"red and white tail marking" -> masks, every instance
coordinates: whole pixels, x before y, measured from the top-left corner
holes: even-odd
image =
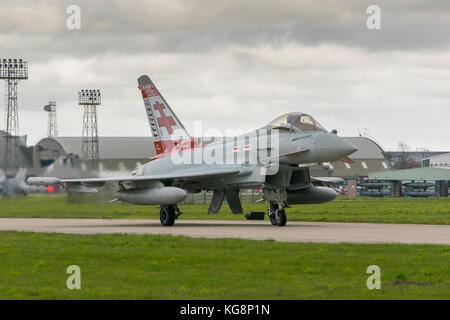
[[[170,153],[174,148],[181,149],[191,148],[195,146],[194,140],[190,136],[184,127],[148,76],[144,75],[138,79],[139,89],[141,91],[150,127],[152,134],[155,139],[154,145],[157,154]]]

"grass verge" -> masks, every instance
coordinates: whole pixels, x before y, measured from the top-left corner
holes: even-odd
[[[449,224],[450,224],[450,198],[430,199],[376,199],[358,198],[353,200],[338,199],[329,203],[317,205],[296,205],[287,209],[288,221],[366,222],[381,223]],[[144,218],[159,219],[159,206],[137,206],[121,203],[95,202],[91,200],[84,202],[68,202],[66,195],[51,196],[32,195],[27,197],[7,198],[0,200],[0,217],[47,218]],[[199,205],[180,205],[183,214],[179,219],[244,219],[243,215],[233,215],[226,203],[217,215],[207,215],[208,204]],[[244,212],[257,211],[266,211],[266,204],[243,204]]]
[[[148,235],[73,235],[12,232],[0,232],[0,299],[450,299],[450,246],[427,245],[286,243],[232,239],[196,239],[183,237]],[[81,290],[69,290],[66,286],[66,268],[70,265],[78,265],[81,269]],[[365,284],[369,275],[365,271],[369,265],[378,265],[381,269],[381,290],[368,290]]]

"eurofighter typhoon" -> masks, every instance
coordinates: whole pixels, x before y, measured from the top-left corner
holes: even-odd
[[[156,156],[149,162],[137,168],[130,176],[106,178],[63,179],[48,177],[32,177],[28,179],[28,184],[58,185],[64,184],[69,192],[97,192],[107,183],[118,184],[117,200],[140,205],[160,205],[160,221],[163,226],[172,226],[181,213],[178,204],[184,200],[189,193],[196,193],[206,190],[214,192],[208,213],[217,214],[225,198],[233,213],[243,213],[239,195],[240,189],[254,189],[261,190],[262,198],[268,202],[268,215],[272,224],[278,226],[284,226],[287,220],[285,209],[294,204],[317,204],[332,201],[336,196],[336,191],[326,186],[343,180],[339,178],[310,178],[309,167],[316,163],[337,161],[343,159],[357,150],[355,146],[340,137],[334,132],[328,132],[310,115],[299,112],[284,114],[259,129],[242,135],[205,144],[190,136],[185,128],[148,76],[142,75],[138,80],[155,146]]]
[[[26,174],[26,170],[22,168],[17,171],[16,177],[7,177],[5,173],[0,169],[0,195],[4,196],[27,195],[29,191],[29,186],[25,183]]]

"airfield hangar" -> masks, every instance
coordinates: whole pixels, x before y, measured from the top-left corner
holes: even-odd
[[[393,169],[393,168],[388,156],[382,148],[374,141],[366,137],[345,137],[345,139],[357,147],[358,151],[350,155],[351,161],[346,162],[342,161],[339,161],[331,163],[325,163],[313,166],[310,170],[312,176],[330,176],[343,178],[345,180],[362,180],[368,177],[370,172],[388,171]]]
[[[99,137],[99,164],[103,170],[112,171],[131,171],[135,169],[137,165],[148,162],[152,156],[156,155],[153,142],[153,138],[145,137]],[[54,163],[58,163],[62,165],[69,165],[80,161],[82,146],[82,137],[48,137],[41,140],[36,144],[35,149],[38,155],[36,160],[39,167],[47,167]]]
[[[365,137],[350,137],[344,138],[359,148],[351,157],[353,162],[349,163],[340,161],[333,163],[317,165],[311,168],[311,174],[313,175],[341,177],[345,179],[360,179],[368,177],[369,173],[387,170],[391,170],[392,167],[382,148],[376,143],[370,139]],[[152,137],[99,137],[99,161],[102,167],[106,170],[112,171],[117,170],[134,170],[137,165],[147,162],[156,154]],[[39,141],[35,148],[38,154],[39,167],[46,167],[56,162],[70,161],[79,159],[81,154],[81,137],[48,137]]]
[[[350,156],[351,162],[338,161],[331,163],[321,163],[310,167],[311,176],[320,176],[341,177],[347,182],[347,191],[353,188],[355,196],[361,193],[360,185],[369,180],[385,181],[393,185],[385,190],[388,195],[396,197],[404,195],[407,190],[401,184],[410,181],[436,181],[436,187],[432,190],[442,196],[448,195],[448,179],[449,169],[437,172],[434,163],[449,163],[447,155],[443,155],[429,161],[432,168],[420,168],[405,170],[396,170],[396,156],[384,151],[381,146],[370,138],[360,136],[358,137],[345,137],[346,140],[357,146],[358,150]],[[132,171],[139,165],[148,162],[156,154],[152,137],[99,137],[99,170],[112,171]],[[35,168],[40,167],[41,171],[55,163],[65,167],[75,164],[75,168],[80,162],[82,137],[48,137],[39,141],[35,147],[33,160]],[[74,172],[74,177],[79,176],[80,172]],[[425,165],[428,161],[424,161]]]

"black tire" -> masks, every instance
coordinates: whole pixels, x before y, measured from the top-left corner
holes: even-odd
[[[175,208],[171,205],[169,206],[161,206],[160,211],[160,221],[163,226],[172,226],[174,223],[176,219],[176,217]]]
[[[278,209],[278,205],[273,203],[269,203],[269,212],[273,212],[273,214],[269,215],[270,221],[272,225],[281,226],[285,226],[287,221],[287,219],[286,214],[284,209]]]
[[[286,214],[284,209],[280,209],[282,210],[278,210],[278,211],[275,215],[275,225],[280,226],[285,226],[287,221],[287,219]]]
[[[277,223],[276,219],[275,214],[273,214],[269,216],[271,224],[273,225],[277,225]]]
[[[269,218],[272,225],[277,225],[276,217],[275,212],[278,208],[278,205],[272,202],[269,202]]]

